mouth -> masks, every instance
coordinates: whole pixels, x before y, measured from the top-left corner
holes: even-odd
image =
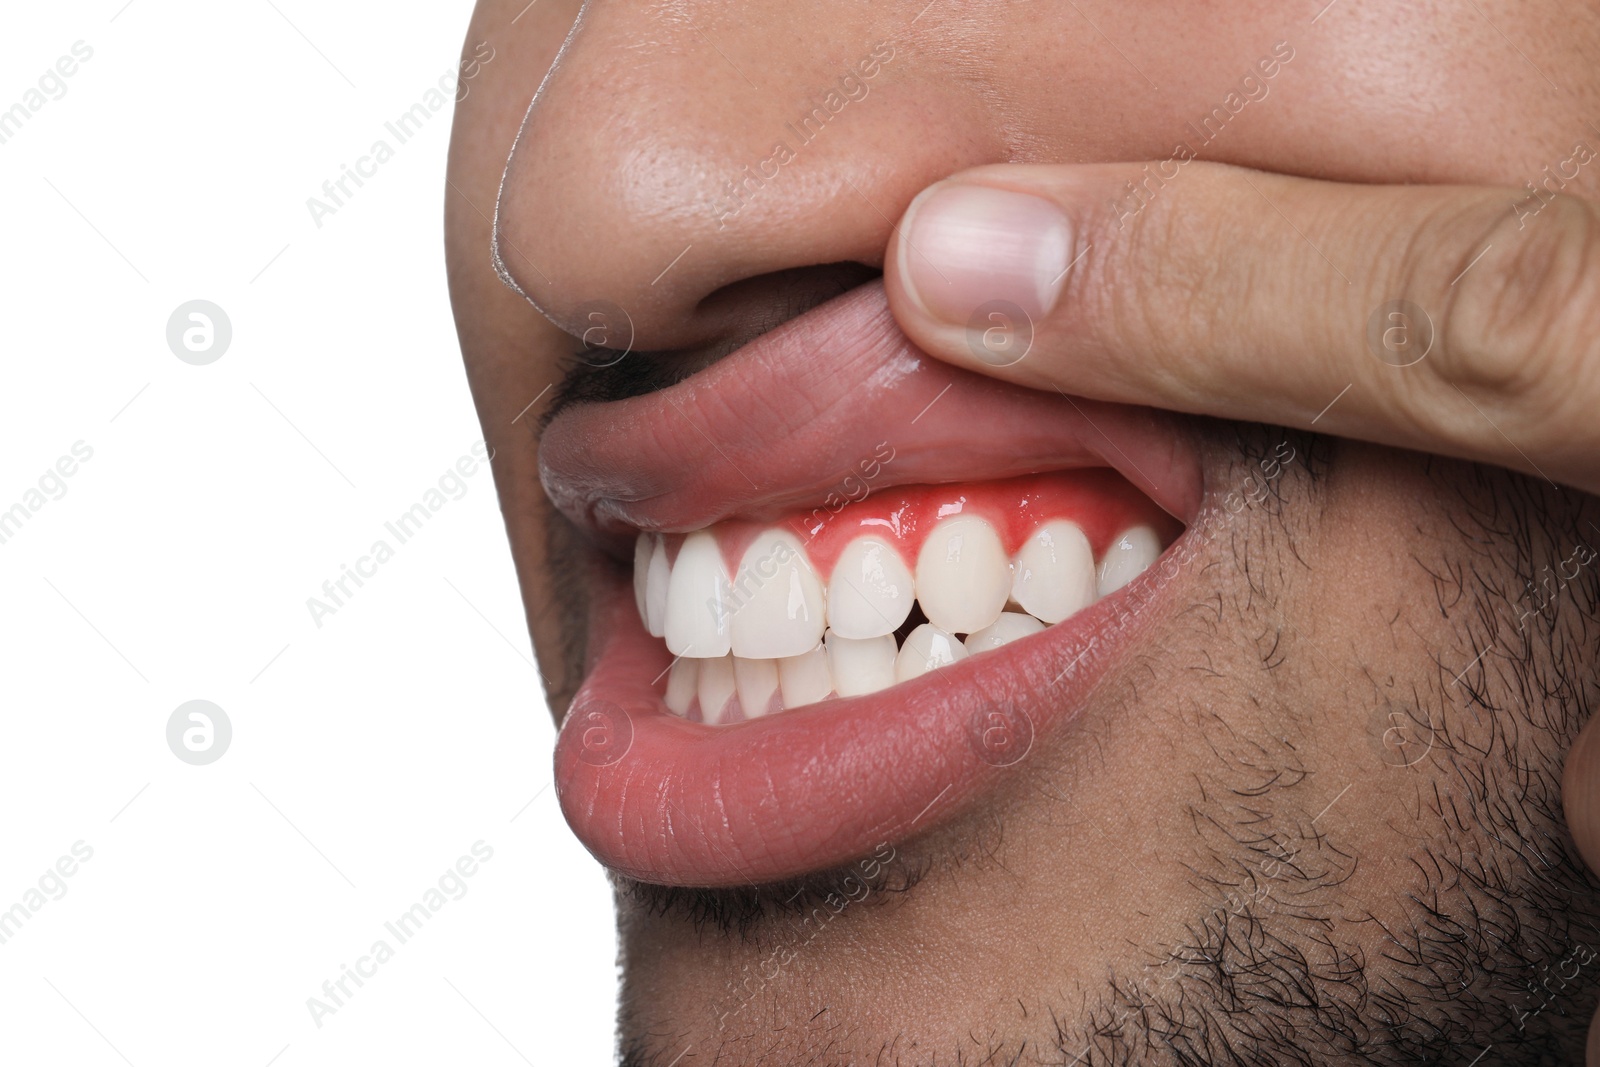
[[[869,284],[803,314],[676,384],[640,397],[566,407],[546,427],[539,452],[548,497],[594,544],[602,561],[585,575],[590,605],[585,678],[563,720],[555,750],[555,783],[567,822],[601,863],[639,882],[704,887],[770,884],[838,865],[946,824],[1004,782],[1090,706],[1098,683],[1129,655],[1170,596],[1157,564],[1201,510],[1199,453],[1183,420],[1162,413],[1024,389],[945,365],[916,350],[892,322],[879,284]]]

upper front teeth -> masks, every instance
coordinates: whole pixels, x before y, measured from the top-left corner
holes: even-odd
[[[844,638],[861,639],[893,634],[909,615],[915,598],[912,573],[893,546],[878,538],[867,536],[856,538],[847,545],[837,561],[828,589],[827,617],[830,629]]]
[[[731,623],[731,649],[737,657],[773,659],[802,654],[820,643],[825,627],[823,587],[796,537],[786,531],[770,530],[759,535],[746,550],[730,589],[725,591]]]
[[[1117,537],[1106,551],[1099,568],[1097,590],[1099,596],[1104,596],[1119,589],[1145,570],[1160,556],[1163,549],[1159,538],[1155,531],[1145,526],[1135,526]]]
[[[711,532],[701,530],[688,535],[681,546],[668,581],[663,635],[669,650],[676,655],[703,658],[723,656],[731,651],[731,624],[726,593],[730,583],[720,547]]]
[[[998,533],[986,521],[969,515],[943,520],[930,532],[918,556],[915,580],[916,596],[931,624],[952,633],[969,633],[984,628],[998,618],[1011,592],[1011,569]]]
[[[1066,521],[1053,521],[1040,526],[1021,548],[1015,560],[1011,597],[1029,614],[1048,624],[1058,623],[1096,600],[1096,577],[1093,551],[1086,536],[1077,525]]]
[[[827,581],[817,572],[799,539],[783,527],[762,530],[749,544],[731,575],[717,534],[707,529],[687,534],[670,565],[663,536],[641,533],[635,549],[634,598],[650,634],[662,637],[676,658],[666,686],[666,704],[672,712],[686,716],[698,704],[701,720],[713,723],[811,703],[833,696],[861,696],[1034,633],[1068,617],[1130,581],[1154,562],[1163,549],[1159,535],[1148,526],[1133,526],[1112,541],[1097,567],[1091,544],[1079,525],[1061,518],[1040,524],[1009,559],[996,527],[975,515],[958,515],[940,520],[924,538],[912,571],[898,545],[887,537],[859,535],[842,549]],[[918,604],[927,619],[898,646],[895,637]]]
[[[647,619],[647,606],[646,597],[648,566],[653,549],[658,540],[642,534],[635,540],[633,586],[638,613],[641,619]]]
[[[644,610],[643,614],[648,632],[655,637],[664,637],[668,597],[670,571],[664,544],[660,538],[655,538],[647,564],[646,579],[644,585]]]

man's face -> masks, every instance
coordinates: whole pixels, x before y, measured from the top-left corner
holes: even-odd
[[[1132,228],[1193,157],[1343,181],[1541,183],[1599,140],[1588,60],[1600,38],[1593,15],[1554,4],[1189,3],[1134,10],[1104,3],[672,4],[483,1],[467,38],[512,58],[483,68],[458,110],[448,207],[453,299],[543,672],[558,715],[557,788],[573,830],[617,875],[623,966],[622,1043],[627,1063],[1473,1063],[1573,1062],[1598,971],[1597,893],[1560,821],[1559,762],[1595,694],[1596,507],[1534,478],[1269,427],[1216,423],[1026,391],[939,364],[910,346],[889,319],[877,277],[895,220],[926,184],[978,163],[1153,160],[1152,179],[1107,208]],[[920,675],[933,643],[977,630],[1001,608],[1055,625]],[[1093,575],[1132,529],[1166,554],[1126,586]],[[860,634],[879,610],[893,635],[818,638],[852,598]],[[1296,223],[1263,200],[1258,226],[1297,242]],[[1212,285],[1251,287],[1252,277],[1219,261]],[[1328,264],[1329,291],[1362,264]],[[1173,293],[1204,318],[1206,294]]]

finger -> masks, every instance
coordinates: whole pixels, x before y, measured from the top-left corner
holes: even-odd
[[[1587,723],[1568,752],[1563,773],[1563,805],[1567,825],[1581,856],[1592,870],[1600,871],[1600,716],[1595,716]]]
[[[1302,427],[1505,465],[1590,490],[1600,489],[1600,340],[1600,219],[1589,203],[1566,196],[1463,186],[1376,186],[1326,182],[1175,159],[1147,165],[1001,165],[970,170],[924,190],[903,216],[886,258],[886,284],[893,313],[911,338],[933,355],[1022,384],[1097,398]]]
[[[1568,753],[1564,767],[1562,789],[1565,820],[1580,854],[1592,870],[1600,871],[1600,717],[1592,717],[1582,730]],[[1588,1035],[1586,1059],[1589,1067],[1600,1067],[1600,1009],[1592,1019]]]

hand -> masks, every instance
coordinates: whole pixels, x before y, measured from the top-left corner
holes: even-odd
[[[1020,384],[1094,398],[1303,428],[1501,465],[1592,493],[1600,490],[1600,213],[1590,203],[1545,189],[1354,185],[1303,179],[1177,158],[1150,165],[1000,165],[970,170],[929,188],[908,209],[886,254],[886,288],[894,315],[908,335],[929,354]],[[1590,720],[1567,756],[1563,787],[1566,822],[1585,861],[1600,871],[1600,720]],[[1589,1030],[1588,1064],[1600,1067],[1599,1012]]]
[[[1600,870],[1600,717],[1592,717],[1583,729],[1568,754],[1563,774],[1563,805],[1568,826],[1580,853],[1592,870]],[[1590,1027],[1587,1049],[1587,1063],[1592,1067],[1600,1067],[1600,1010],[1596,1011]]]
[[[930,354],[1021,384],[1100,399],[1298,427],[1501,465],[1591,492],[1600,491],[1600,214],[1587,201],[1548,192],[1460,186],[1377,186],[1325,182],[1176,159],[1150,165],[1002,165],[973,169],[930,187],[907,209],[885,258],[889,304],[906,333]]]

